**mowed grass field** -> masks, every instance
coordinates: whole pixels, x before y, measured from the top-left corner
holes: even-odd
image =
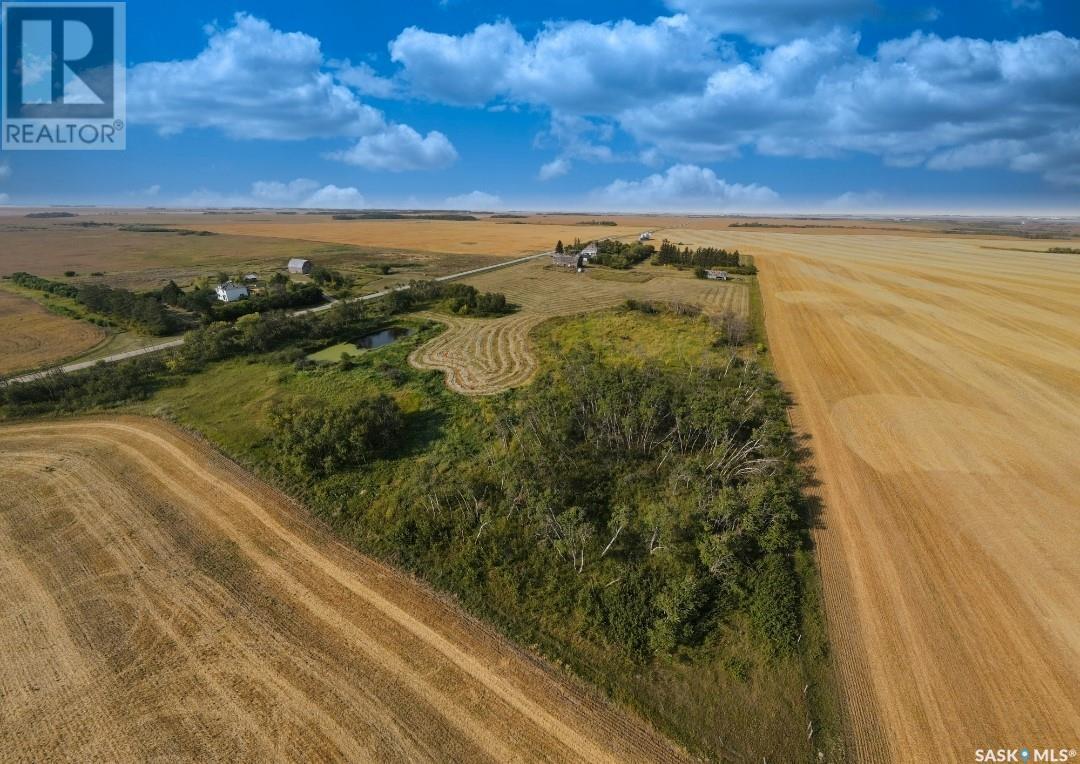
[[[642,282],[589,277],[601,273],[623,276],[626,272],[593,269],[582,274],[550,266],[546,257],[527,264],[494,271],[464,280],[482,292],[501,292],[520,309],[512,315],[496,318],[473,318],[428,312],[425,317],[445,323],[449,329],[411,354],[410,362],[418,368],[444,371],[449,388],[464,394],[486,395],[528,383],[538,368],[538,361],[531,345],[530,333],[547,319],[613,307],[631,298],[673,303],[680,302],[698,306],[707,314],[719,314],[729,310],[746,316],[748,310],[749,292],[745,283],[698,280],[689,273],[667,268],[643,268],[629,273],[647,273],[653,277]]]
[[[59,362],[87,352],[106,340],[106,332],[92,324],[67,318],[51,313],[32,300],[0,290],[0,376]]]
[[[663,231],[669,238],[738,248],[756,255],[762,282],[769,338],[779,374],[795,397],[795,428],[810,434],[824,510],[816,535],[835,656],[846,697],[856,759],[870,761],[969,760],[977,747],[1029,745],[1070,748],[1080,741],[1080,576],[1080,458],[1080,256],[1039,253],[1056,242],[683,231]]]
[[[114,417],[12,425],[0,429],[0,634],[5,650],[0,672],[3,701],[0,747],[7,761],[143,761],[163,758],[205,761],[679,761],[683,755],[643,725],[430,593],[411,579],[346,548],[280,494],[259,482],[200,442],[157,420]]]

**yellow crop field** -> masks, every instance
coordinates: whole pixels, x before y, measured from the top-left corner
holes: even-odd
[[[832,638],[858,761],[967,760],[992,742],[1073,745],[1080,736],[1080,558],[1075,544],[1080,531],[1080,257],[1044,253],[1055,242],[873,236],[834,236],[681,230],[662,232],[670,238],[741,249],[756,255],[764,295],[768,331],[779,374],[795,397],[795,428],[809,434],[824,511],[816,535]]]
[[[106,336],[103,330],[91,324],[56,315],[29,299],[0,290],[0,376],[57,362],[84,353],[104,341]]]
[[[406,577],[353,551],[310,522],[305,512],[201,443],[159,421],[134,418],[11,425],[0,429],[0,625],[5,654],[0,664],[0,748],[6,761],[516,761],[680,761],[684,755],[646,727]]]
[[[608,226],[596,225],[576,225],[572,223],[539,223],[485,219],[474,221],[404,220],[364,220],[336,221],[321,216],[305,219],[254,221],[202,221],[201,226],[215,232],[247,236],[293,238],[311,241],[372,247],[446,253],[501,256],[520,255],[551,250],[559,239],[567,243],[579,238],[583,241],[605,238],[636,237],[641,229],[627,225]]]
[[[586,275],[553,268],[543,259],[524,265],[491,272],[465,281],[482,291],[501,292],[521,309],[510,316],[491,319],[460,317],[431,313],[424,315],[449,325],[447,331],[415,351],[409,361],[418,368],[444,371],[449,388],[464,394],[486,395],[528,383],[537,369],[538,363],[530,345],[529,333],[546,319],[614,307],[629,298],[695,304],[707,313],[718,314],[728,310],[745,315],[748,310],[748,292],[745,284],[699,280],[674,270],[650,269],[654,277],[642,283],[590,278]]]

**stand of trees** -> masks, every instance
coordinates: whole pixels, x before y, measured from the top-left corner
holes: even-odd
[[[114,288],[98,284],[75,285],[52,281],[24,272],[19,272],[12,275],[12,281],[17,285],[74,300],[91,311],[132,326],[145,333],[157,336],[168,335],[180,330],[183,325],[182,321],[164,307],[161,295],[157,293],[137,293],[124,289]]]
[[[462,283],[430,281],[411,281],[407,290],[393,292],[385,298],[390,312],[403,312],[415,309],[423,304],[443,301],[448,309],[457,314],[478,317],[486,317],[510,314],[515,310],[515,306],[508,302],[504,294],[489,292],[482,293],[474,287]]]
[[[740,252],[711,247],[705,247],[692,250],[688,247],[681,250],[675,245],[664,239],[653,261],[656,265],[671,265],[681,268],[708,269],[722,268],[731,272],[751,275],[756,273],[756,267],[751,264],[742,264]]]
[[[746,614],[770,651],[793,649],[799,622],[799,586],[791,558],[800,545],[799,483],[783,401],[776,381],[755,363],[733,356],[724,367],[675,373],[656,363],[634,366],[607,363],[594,351],[575,351],[499,414],[501,462],[490,480],[502,484],[507,509],[517,517],[525,536],[538,538],[553,559],[577,576],[584,576],[575,609],[604,639],[633,655],[666,654],[699,638],[709,622],[738,611]],[[608,587],[616,578],[625,585]]]

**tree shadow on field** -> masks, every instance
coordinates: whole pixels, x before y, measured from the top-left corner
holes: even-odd
[[[800,508],[805,528],[810,531],[827,527],[823,518],[825,506],[821,495],[822,482],[818,477],[814,460],[813,437],[808,433],[798,430],[792,424],[792,445],[796,462],[802,476]],[[790,394],[784,391],[785,406],[790,410],[795,408],[799,405]],[[808,532],[807,545],[813,547],[812,536]]]

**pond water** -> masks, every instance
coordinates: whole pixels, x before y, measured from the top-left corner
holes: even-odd
[[[389,328],[363,336],[353,343],[341,343],[324,349],[308,356],[312,360],[319,362],[334,363],[341,360],[343,354],[358,355],[364,351],[383,347],[413,333],[414,330],[401,327],[389,327]]]
[[[402,327],[390,327],[377,332],[366,335],[357,340],[355,344],[359,347],[365,349],[374,349],[382,347],[411,334],[413,330]]]

